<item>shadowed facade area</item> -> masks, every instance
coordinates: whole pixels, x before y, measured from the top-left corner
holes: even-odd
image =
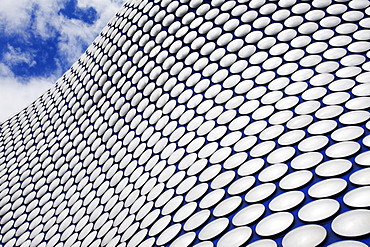
[[[164,1],[127,1],[77,62],[41,97],[17,115],[0,125],[0,244],[4,246],[73,246],[146,247],[150,246],[195,247],[296,247],[327,246],[365,247],[370,245],[370,112],[370,17],[370,2],[363,0],[268,1],[262,0]]]

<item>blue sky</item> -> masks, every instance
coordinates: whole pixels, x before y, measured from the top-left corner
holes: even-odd
[[[78,58],[92,42],[103,28],[123,4],[123,0],[4,0],[0,0],[0,7],[0,122],[4,121],[31,103],[51,86]]]

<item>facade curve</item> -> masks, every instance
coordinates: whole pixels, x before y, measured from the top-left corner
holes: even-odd
[[[262,0],[211,0],[152,1],[145,0],[126,2],[82,56],[46,93],[24,110],[0,125],[0,246],[116,246],[227,247],[231,246],[270,247],[341,246],[362,247],[370,245],[370,61],[370,2],[365,0],[266,1]]]

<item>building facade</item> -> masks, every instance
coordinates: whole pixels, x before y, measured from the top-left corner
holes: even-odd
[[[370,245],[370,112],[370,6],[367,0],[262,1],[149,0],[126,2],[82,56],[57,82],[54,86],[32,104],[0,126],[0,242],[2,246],[138,246],[207,247],[211,246],[290,247],[330,246],[363,247]]]

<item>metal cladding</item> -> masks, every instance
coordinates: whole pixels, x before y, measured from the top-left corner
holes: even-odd
[[[1,125],[0,138],[0,246],[108,246],[235,247],[239,246],[262,247],[302,247],[325,246],[367,247],[370,243],[370,111],[370,2],[365,0],[266,1],[262,0],[127,1],[89,48],[52,88],[27,108]]]

